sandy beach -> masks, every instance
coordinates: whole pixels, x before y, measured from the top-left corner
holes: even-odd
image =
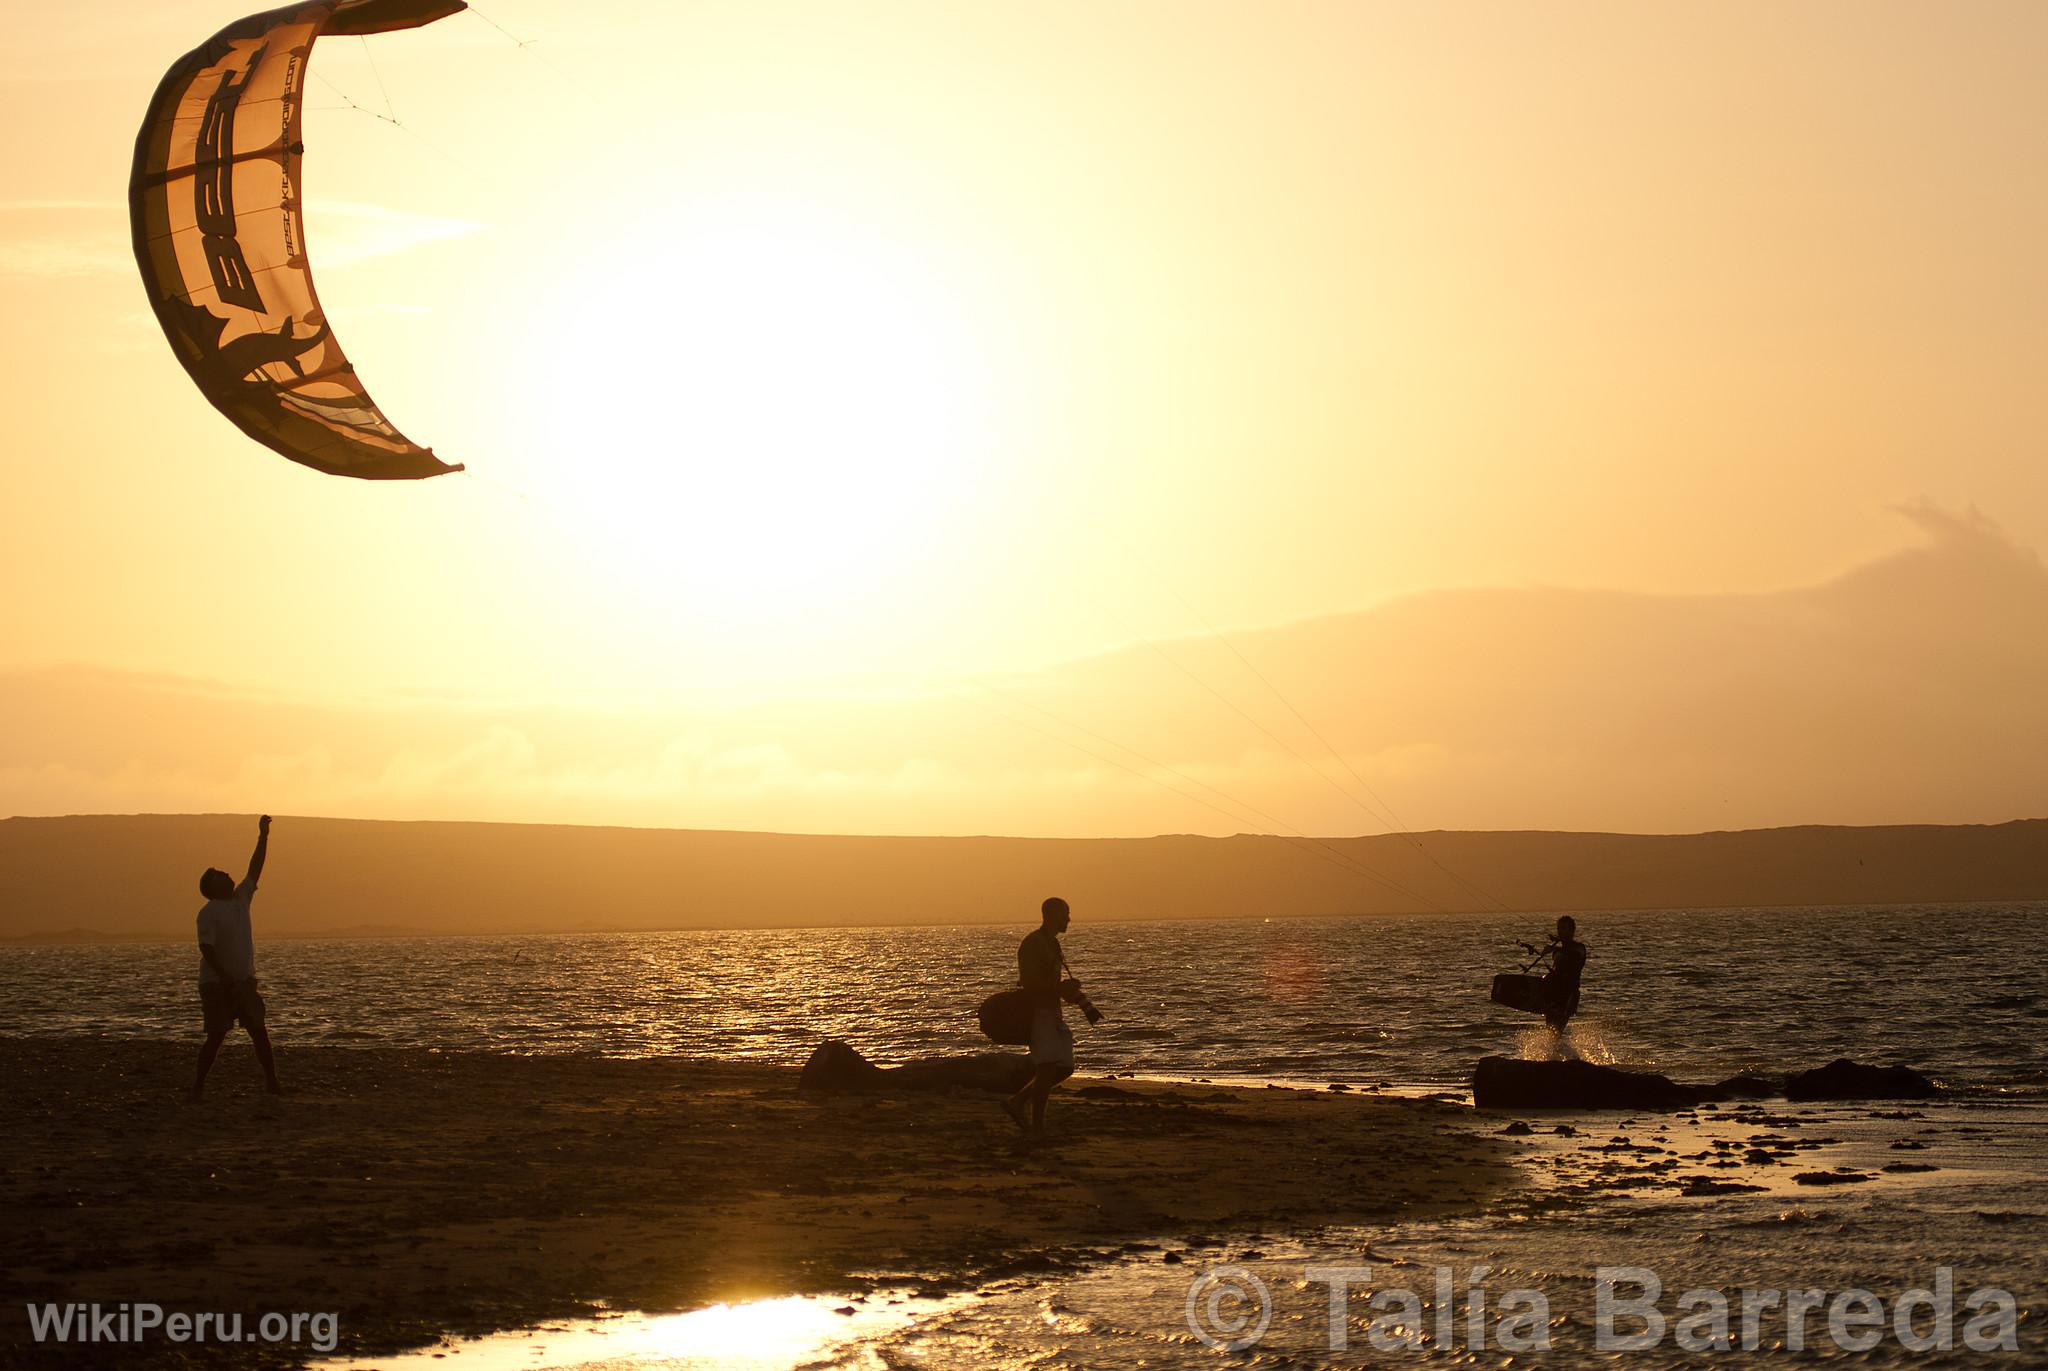
[[[802,1095],[794,1068],[671,1059],[623,1060],[308,1047],[279,1054],[289,1094],[264,1097],[245,1042],[230,1043],[202,1106],[183,1102],[193,1051],[181,1044],[89,1038],[0,1038],[0,1074],[12,1083],[11,1122],[0,1138],[0,1204],[6,1211],[4,1341],[20,1364],[294,1364],[306,1348],[33,1347],[24,1302],[153,1302],[168,1310],[333,1311],[343,1354],[375,1353],[609,1307],[663,1310],[781,1294],[864,1290],[879,1282],[948,1287],[1009,1272],[1050,1271],[1154,1241],[1198,1247],[1229,1236],[1469,1209],[1513,1179],[1498,1145],[1473,1134],[1465,1111],[1432,1102],[1344,1093],[1077,1079],[1056,1097],[1049,1140],[1025,1143],[988,1094]]]

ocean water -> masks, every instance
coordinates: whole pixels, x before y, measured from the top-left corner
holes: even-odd
[[[1032,926],[818,929],[396,939],[260,940],[258,970],[279,1041],[535,1053],[673,1054],[800,1063],[823,1037],[842,1037],[878,1060],[987,1049],[971,1016],[986,993],[1014,983],[1016,941]],[[1696,1081],[1819,1065],[1837,1056],[1913,1065],[1974,1096],[2048,1097],[2048,904],[1587,913],[1579,931],[1592,950],[1574,1039],[1582,1054]],[[1076,1023],[1082,1071],[1459,1091],[1478,1056],[1526,1047],[1532,1020],[1488,1003],[1491,975],[1517,966],[1516,938],[1541,941],[1547,917],[1498,915],[1092,923],[1084,906],[1065,942],[1069,962],[1107,1018],[1095,1028]],[[196,949],[171,943],[0,949],[0,1033],[101,1033],[185,1039],[197,1032]]]
[[[2048,1365],[2048,1074],[2047,904],[1583,914],[1591,956],[1572,1047],[1582,1055],[1695,1081],[1816,1066],[1838,1056],[1919,1067],[1951,1088],[1943,1100],[1905,1104],[1742,1104],[1669,1115],[1472,1115],[1520,1155],[1525,1181],[1475,1216],[1261,1234],[1158,1234],[1138,1252],[932,1299],[914,1293],[947,1272],[876,1272],[864,1291],[537,1329],[347,1365],[517,1367],[979,1371],[983,1368],[1285,1367],[1778,1364],[1876,1367]],[[843,1037],[879,1060],[986,1048],[971,1019],[981,996],[1013,980],[1018,926],[260,942],[259,969],[280,1041],[540,1053],[683,1054],[800,1062],[823,1037]],[[1491,974],[1516,966],[1514,939],[1541,937],[1547,918],[1497,915],[1090,924],[1083,908],[1065,945],[1106,1020],[1076,1033],[1084,1072],[1325,1084],[1463,1096],[1478,1056],[1549,1051],[1547,1034],[1486,1001]],[[196,954],[186,946],[140,944],[0,950],[0,1033],[105,1033],[186,1039],[196,1036]],[[1602,1270],[1649,1272],[1662,1334],[1635,1351],[1603,1343],[1598,1315]],[[1985,1291],[2011,1300],[2010,1324],[1972,1322],[1997,1311]],[[1795,1324],[1785,1305],[1799,1291],[1821,1302]],[[1530,1297],[1543,1300],[1540,1343],[1528,1348]],[[1647,1320],[1623,1313],[1617,1330],[1648,1332]],[[1845,1299],[1845,1340],[1828,1317]],[[1350,1283],[1333,1308],[1331,1273]]]

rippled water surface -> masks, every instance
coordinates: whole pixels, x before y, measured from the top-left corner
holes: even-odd
[[[1550,1305],[1548,1364],[1669,1367],[1770,1358],[1882,1367],[2044,1364],[2042,1313],[2048,1294],[2048,999],[2042,985],[2048,905],[1589,913],[1580,920],[1592,952],[1574,1045],[1584,1054],[1698,1081],[1817,1065],[1837,1056],[1915,1065],[1957,1088],[1951,1098],[1910,1108],[1772,1103],[1653,1117],[1552,1117],[1509,1139],[1531,1180],[1481,1214],[1354,1229],[1228,1236],[1163,1233],[1144,1251],[943,1301],[864,1300],[850,1319],[829,1300],[794,1300],[512,1335],[423,1353],[501,1365],[692,1368],[1144,1368],[1191,1366],[1511,1365],[1488,1315],[1483,1351],[1469,1346],[1470,1285],[1540,1291]],[[881,1060],[985,1048],[970,1015],[986,992],[1012,982],[1018,926],[260,942],[259,968],[281,1042],[513,1051],[740,1056],[795,1064],[826,1036],[844,1037]],[[1079,1034],[1083,1070],[1462,1090],[1479,1055],[1548,1048],[1540,1028],[1486,1002],[1487,983],[1548,920],[1528,915],[1090,924],[1083,909],[1066,949],[1108,1020]],[[1891,1335],[1866,1352],[1822,1340],[1791,1352],[1782,1317],[1769,1318],[1757,1352],[1605,1351],[1593,1341],[1593,1287],[1600,1265],[1647,1266],[1669,1285],[1661,1309],[1675,1321],[1685,1289],[1870,1289],[1889,1302],[1951,1270],[1957,1305],[1980,1284],[2008,1287],[2019,1301],[2019,1352],[1912,1351]],[[197,1035],[196,953],[186,945],[138,944],[0,950],[0,1033],[103,1033],[189,1039]],[[1255,1348],[1217,1352],[1190,1320],[1189,1297],[1220,1267],[1250,1274],[1266,1292],[1272,1322]],[[1387,1353],[1371,1343],[1372,1293],[1410,1287],[1423,1300],[1422,1346]],[[1339,1321],[1346,1350],[1332,1351],[1328,1287],[1305,1273],[1333,1266],[1373,1270]],[[1795,1178],[1810,1171],[1855,1172],[1852,1182],[1813,1189]],[[1451,1272],[1453,1324],[1440,1323],[1438,1268]],[[1686,1177],[1726,1187],[1701,1196],[1683,1192]],[[1738,1161],[1760,1144],[1783,1157]]]
[[[380,1044],[526,1052],[717,1055],[799,1063],[823,1036],[843,1037],[880,1059],[986,1048],[970,1015],[985,993],[1012,982],[1019,925],[259,942],[259,968],[275,1032],[284,1043]],[[1592,950],[1577,1037],[1582,1052],[1695,1080],[1818,1064],[1838,1055],[1913,1064],[1970,1091],[2048,1093],[2047,905],[1588,913],[1580,931]],[[1487,1003],[1491,974],[1512,968],[1513,940],[1542,934],[1541,916],[1448,916],[1089,924],[1083,909],[1066,941],[1070,961],[1108,1017],[1097,1029],[1079,1028],[1083,1069],[1156,1075],[1381,1083],[1414,1089],[1462,1086],[1478,1055],[1512,1049],[1532,1021]],[[169,943],[0,950],[0,1032],[192,1036],[198,1028],[195,949]]]

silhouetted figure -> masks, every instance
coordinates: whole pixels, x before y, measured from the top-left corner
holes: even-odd
[[[1588,952],[1586,945],[1576,939],[1576,921],[1569,915],[1558,918],[1550,949],[1552,965],[1544,980],[1551,997],[1551,1007],[1545,1014],[1546,1021],[1554,1031],[1561,1034],[1577,1010],[1580,999],[1580,983]]]
[[[1032,1078],[1003,1105],[1020,1129],[1031,1135],[1043,1133],[1046,1107],[1051,1090],[1074,1072],[1074,1039],[1064,1020],[1062,1000],[1080,1000],[1081,984],[1068,975],[1058,939],[1072,921],[1066,900],[1055,897],[1043,901],[1041,926],[1023,939],[1018,950],[1019,986],[1038,993],[1031,1024],[1030,1059],[1035,1069]]]
[[[270,1094],[282,1093],[265,1024],[265,1007],[254,972],[254,954],[250,904],[265,862],[271,819],[267,814],[259,819],[259,836],[245,875],[239,885],[223,870],[210,868],[201,876],[200,889],[208,900],[196,917],[201,963],[198,984],[206,1034],[190,1096],[195,1103],[200,1099],[205,1079],[230,1028],[239,1021],[251,1036]]]

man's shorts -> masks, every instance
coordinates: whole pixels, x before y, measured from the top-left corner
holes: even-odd
[[[206,1035],[211,1036],[226,1033],[237,1021],[249,1030],[264,1027],[266,1006],[253,979],[237,987],[211,982],[201,983],[200,991]]]
[[[1030,1059],[1034,1065],[1061,1064],[1071,1067],[1074,1061],[1074,1039],[1063,1018],[1061,1011],[1054,1007],[1040,1007],[1034,1013],[1031,1026]]]

